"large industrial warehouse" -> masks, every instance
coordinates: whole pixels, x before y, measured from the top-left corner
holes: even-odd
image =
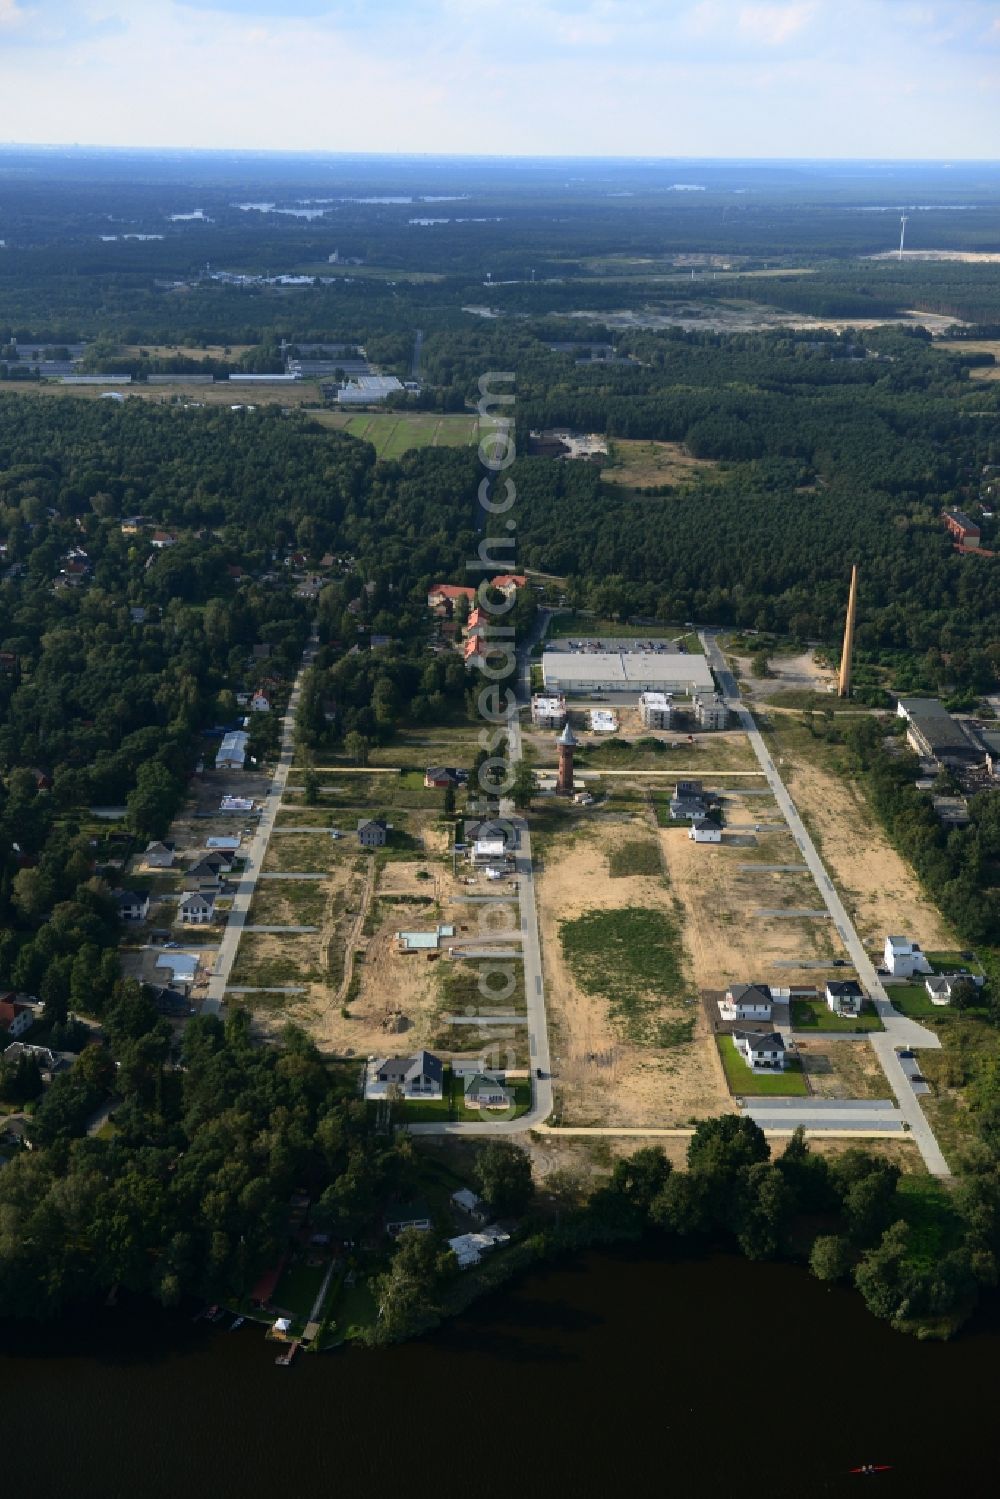
[[[658,642],[655,649],[601,649],[607,642],[582,642],[575,648],[546,650],[542,656],[542,674],[545,692],[556,694],[572,694],[655,691],[689,695],[695,692],[714,691],[714,682],[706,659],[702,656],[678,651]]]

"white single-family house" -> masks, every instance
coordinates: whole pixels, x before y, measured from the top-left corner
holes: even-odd
[[[825,996],[828,1007],[835,1014],[843,1017],[858,1016],[861,1012],[865,995],[859,983],[853,980],[835,980],[826,982]]]
[[[148,914],[150,903],[148,893],[126,890],[118,890],[113,893],[117,904],[119,920],[130,922],[137,922],[145,920]]]
[[[925,980],[925,988],[932,1003],[938,1006],[944,1006],[951,1003],[955,987],[961,983],[971,983],[980,989],[985,982],[985,977],[968,973],[952,973],[928,976]]]
[[[466,1268],[480,1262],[483,1255],[501,1244],[509,1242],[510,1236],[496,1224],[479,1231],[456,1236],[448,1240],[448,1247],[454,1252],[459,1268]]]
[[[147,868],[168,869],[172,867],[174,859],[174,850],[161,841],[152,841],[147,846],[142,856],[142,862]]]
[[[888,935],[885,940],[884,955],[884,965],[890,975],[909,978],[918,973],[932,973],[931,964],[919,944],[904,936]]]
[[[722,830],[717,824],[705,817],[697,816],[692,819],[688,832],[688,839],[699,843],[705,843],[722,844]]]
[[[208,925],[213,921],[215,912],[215,895],[210,892],[188,892],[182,895],[178,909],[178,918],[183,923]]]
[[[484,1073],[478,1073],[464,1078],[464,1103],[466,1108],[505,1109],[510,1105],[513,1095],[505,1086],[502,1080]]]
[[[786,1067],[786,1050],[784,1041],[779,1032],[763,1033],[736,1031],[733,1035],[733,1042],[737,1051],[754,1073],[781,1071]]]
[[[725,1020],[755,1020],[770,1021],[772,1017],[773,994],[770,986],[763,984],[734,984],[726,992],[725,999],[719,1002],[720,1015]]]
[[[395,1090],[406,1099],[441,1099],[443,1089],[443,1065],[440,1059],[425,1050],[413,1056],[369,1059],[365,1080],[365,1099],[376,1099],[385,1097]]]

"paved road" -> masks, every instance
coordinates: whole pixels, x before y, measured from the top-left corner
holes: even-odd
[[[766,744],[750,712],[740,697],[739,689],[713,634],[700,632],[705,652],[729,708],[737,714],[777,801],[863,985],[871,997],[886,1029],[870,1036],[870,1041],[929,1172],[939,1176],[950,1175],[949,1167],[898,1060],[894,1049],[895,1045],[936,1048],[941,1044],[935,1033],[901,1015],[892,1004],[776,768]]]
[[[257,877],[261,880],[288,881],[323,881],[329,878],[328,873],[307,873],[263,872]]]
[[[430,1123],[409,1125],[410,1132],[416,1134],[484,1135],[522,1133],[542,1125],[552,1111],[553,1093],[539,933],[533,874],[530,832],[526,822],[505,806],[503,812],[519,831],[519,844],[514,856],[521,921],[522,950],[527,1017],[518,1017],[516,1023],[528,1025],[529,1071],[532,1081],[532,1105],[525,1114],[514,1120],[484,1121],[480,1123]],[[521,703],[530,703],[530,649],[544,634],[551,616],[543,611],[532,635],[520,646],[516,683]],[[520,723],[515,719],[510,727],[509,760],[515,766],[523,756]]]
[[[265,859],[269,840],[285,788],[294,753],[294,723],[304,672],[311,663],[318,645],[318,638],[314,627],[283,718],[281,748],[271,785],[264,800],[262,811],[249,848],[245,869],[238,883],[225,931],[220,942],[214,970],[209,981],[207,995],[202,1005],[202,1014],[217,1014],[221,1011],[240,940],[244,929],[258,878]]]

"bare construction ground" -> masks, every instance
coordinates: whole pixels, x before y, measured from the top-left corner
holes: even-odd
[[[826,766],[825,746],[817,745],[793,719],[776,721],[774,744],[783,761],[781,773],[848,907],[861,938],[871,950],[880,950],[889,931],[905,934],[931,950],[953,947],[956,941],[936,908],[922,893],[915,875],[908,863],[892,848],[869,808],[861,789]]]
[[[670,1126],[732,1108],[714,1044],[700,1006],[694,1003],[664,1013],[681,1014],[693,1022],[692,1039],[663,1047],[635,1043],[623,1038],[621,1027],[614,1023],[605,997],[585,992],[569,968],[560,934],[561,925],[596,911],[661,910],[677,920],[671,893],[661,875],[610,875],[609,854],[617,847],[644,841],[655,847],[656,835],[644,816],[622,824],[590,823],[582,833],[567,839],[556,834],[546,838],[546,857],[537,887],[551,1047],[555,1061],[557,1114],[562,1124],[617,1126]]]
[[[673,893],[683,907],[682,934],[694,984],[699,989],[722,990],[730,983],[760,981],[790,986],[815,984],[815,971],[774,966],[799,960],[806,963],[830,959],[837,951],[832,924],[828,919],[754,917],[752,912],[759,908],[819,908],[822,904],[812,881],[798,874],[741,869],[747,862],[748,849],[730,844],[695,844],[684,829],[662,829],[660,836]],[[795,862],[796,848],[789,837],[777,833],[759,836],[772,864]]]
[[[797,1038],[796,1045],[811,1091],[816,1096],[835,1099],[889,1099],[892,1095],[880,1064],[872,1048],[865,1041],[851,1040],[815,1041]]]

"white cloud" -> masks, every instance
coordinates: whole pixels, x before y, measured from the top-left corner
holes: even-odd
[[[283,15],[280,0],[230,0],[218,7],[203,0],[0,0],[0,93],[8,121],[38,121],[48,140],[123,144],[380,151],[496,152],[537,154],[963,156],[972,149],[965,104],[985,73],[982,37],[995,16],[971,0],[960,37],[942,40],[933,9],[872,0],[704,0],[667,5],[660,0],[383,0],[369,6],[295,0]],[[1000,117],[976,123],[975,154],[1000,156]]]
[[[737,19],[739,31],[743,35],[772,47],[783,45],[801,32],[808,24],[816,12],[816,5],[808,0],[802,0],[802,3],[748,5],[741,7]]]

